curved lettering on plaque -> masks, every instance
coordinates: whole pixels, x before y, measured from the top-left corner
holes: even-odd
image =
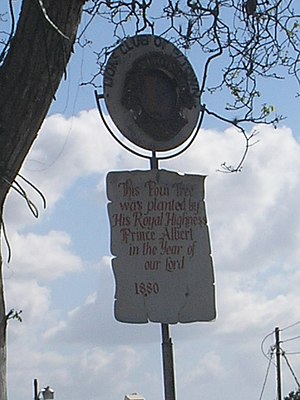
[[[163,38],[152,35],[138,35],[129,38],[122,42],[113,52],[109,58],[104,73],[104,98],[109,113],[113,121],[123,135],[134,144],[148,150],[157,151],[166,151],[177,147],[186,141],[196,126],[200,112],[199,89],[197,78],[190,63],[177,47]]]

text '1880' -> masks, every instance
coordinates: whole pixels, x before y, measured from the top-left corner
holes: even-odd
[[[138,282],[140,283],[135,282],[135,292],[137,295],[141,295],[146,296],[153,294],[158,294],[159,292],[159,286],[157,282]]]

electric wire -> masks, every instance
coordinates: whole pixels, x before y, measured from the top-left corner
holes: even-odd
[[[300,320],[296,321],[296,322],[292,324],[287,326],[287,327],[281,329],[281,331],[284,331],[293,327],[299,324],[300,324]]]
[[[9,185],[11,189],[15,190],[19,195],[24,198],[25,202],[26,202],[28,207],[34,216],[34,217],[38,218],[39,214],[39,212],[37,206],[29,199],[27,194],[26,192],[19,183],[15,181],[12,183],[7,179],[3,177],[1,177],[2,181]]]
[[[38,193],[42,200],[43,204],[43,208],[46,209],[47,205],[46,199],[44,195],[41,190],[38,189],[36,185],[35,185],[26,178],[19,173],[18,172],[18,177],[20,178],[25,182]]]
[[[264,356],[268,359],[270,359],[270,358],[266,352],[264,350],[264,344],[267,339],[271,336],[273,336],[275,331],[273,330],[272,332],[266,335],[263,339],[261,343],[261,351]],[[271,349],[272,351],[272,348]]]
[[[270,369],[272,363],[272,359],[274,354],[274,348],[272,348],[271,354],[269,358],[267,359],[269,360],[266,371],[262,387],[261,392],[259,398],[259,400],[261,400],[264,393],[267,381],[269,375]]]
[[[296,383],[298,387],[299,390],[300,388],[300,384],[298,379],[288,359],[286,356],[285,350],[284,352],[281,348],[281,353],[286,362],[287,365]]]
[[[280,341],[282,342],[280,343],[283,343],[291,341],[298,339],[300,339],[300,335],[297,336],[293,337]]]
[[[261,351],[264,357],[268,359],[268,363],[261,391],[259,398],[261,400],[264,393],[267,381],[269,374],[271,364],[276,365],[273,359],[276,347],[275,345],[271,346],[268,352],[264,349],[265,343],[268,338],[274,335],[275,331],[275,330],[269,333],[262,339],[261,344]],[[297,377],[295,372],[287,356],[288,355],[294,355],[300,354],[300,352],[292,352],[286,351],[280,347],[280,354],[284,359],[289,371],[291,374],[299,390],[300,390],[300,381]],[[291,341],[295,340],[300,339],[300,335],[297,335],[280,341],[280,344]],[[295,323],[291,324],[280,330],[281,332],[289,329],[296,326],[296,325],[300,324],[300,321],[296,321]]]
[[[7,264],[9,264],[11,260],[12,252],[11,247],[7,233],[6,228],[4,221],[2,217],[0,217],[0,229],[2,229],[4,239],[5,245],[6,243],[7,253]]]
[[[290,337],[286,339],[281,340],[281,344],[294,341],[300,339],[300,335],[297,335]],[[280,330],[283,331],[284,331],[294,327],[300,324],[300,321],[296,321],[296,322]],[[285,354],[294,355],[300,354],[300,351],[285,351]]]
[[[39,218],[39,210],[33,201],[30,200],[26,191],[22,186],[22,185],[15,180],[11,182],[9,179],[4,176],[1,176],[0,179],[12,189],[16,191],[25,201],[29,209],[35,218]],[[4,240],[7,248],[7,264],[9,264],[11,260],[12,252],[9,240],[4,221],[2,217],[0,217],[0,229],[2,229],[3,235]],[[43,207],[46,208],[47,204],[46,203],[46,199],[42,192],[31,182],[25,177],[18,173],[17,176],[33,189],[34,189],[41,198],[43,203]]]

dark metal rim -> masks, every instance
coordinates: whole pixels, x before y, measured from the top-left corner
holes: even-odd
[[[197,125],[194,131],[191,136],[187,139],[188,143],[184,147],[178,151],[172,154],[164,156],[157,156],[157,152],[153,152],[148,155],[140,153],[131,148],[122,142],[111,129],[106,120],[103,113],[100,100],[104,99],[104,95],[98,93],[96,89],[94,92],[98,110],[102,121],[104,125],[111,135],[117,142],[120,145],[125,149],[135,155],[142,158],[150,160],[154,157],[158,160],[165,160],[169,159],[174,158],[182,154],[191,146],[195,139],[201,127],[204,118],[205,112],[205,107],[200,107],[200,117],[198,121]]]

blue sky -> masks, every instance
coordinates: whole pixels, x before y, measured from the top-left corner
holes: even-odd
[[[39,197],[30,187],[27,192],[40,208],[40,216],[37,220],[31,215],[24,202],[12,191],[5,207],[5,221],[12,249],[12,262],[4,267],[5,282],[8,308],[23,309],[23,322],[11,321],[9,328],[9,393],[11,399],[32,397],[32,380],[38,377],[41,387],[49,385],[55,389],[55,399],[92,400],[102,398],[122,400],[127,393],[140,392],[146,399],[163,398],[160,338],[160,324],[135,325],[118,323],[113,317],[114,280],[110,265],[110,250],[105,181],[107,172],[114,170],[149,169],[148,162],[129,154],[116,143],[103,126],[95,106],[93,87],[78,87],[78,82],[95,67],[84,49],[77,48],[68,70],[68,80],[62,84],[55,101],[21,172],[42,191],[48,202],[44,211]],[[206,202],[216,279],[217,299],[217,319],[213,322],[171,326],[171,333],[174,342],[177,398],[218,397],[228,400],[238,395],[246,400],[259,400],[269,360],[261,352],[261,341],[278,326],[286,329],[281,332],[283,341],[300,336],[300,272],[300,213],[299,204],[300,186],[299,103],[292,97],[295,86],[287,81],[276,84],[265,82],[277,108],[287,111],[288,117],[276,131],[267,126],[260,127],[259,142],[251,149],[241,174],[225,174],[217,171],[222,162],[237,163],[243,149],[243,140],[234,128],[223,126],[207,117],[194,145],[180,157],[160,164],[162,168],[181,172],[207,175],[206,186]],[[299,339],[281,343],[296,374],[300,374],[300,357],[296,353],[300,351]],[[272,362],[262,399],[276,399],[275,367]],[[296,383],[283,360],[283,394],[295,389]],[[269,335],[264,342],[264,350],[267,354],[274,342],[274,335]],[[196,72],[201,68],[196,56],[190,54]]]

